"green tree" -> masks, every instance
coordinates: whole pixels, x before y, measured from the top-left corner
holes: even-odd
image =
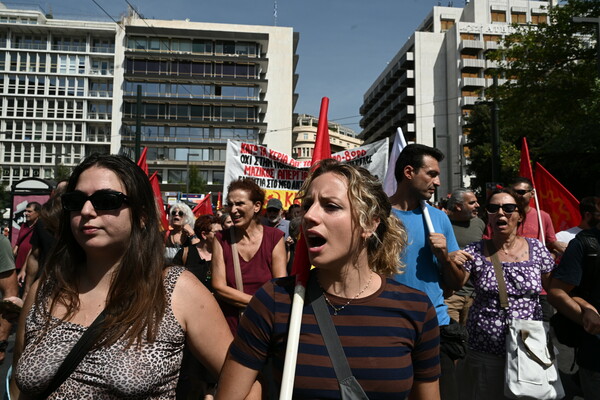
[[[59,181],[64,180],[69,178],[71,174],[71,168],[68,167],[61,163],[58,163],[55,168],[55,171],[54,180],[58,182]]]
[[[491,117],[490,107],[485,104],[477,104],[470,115],[467,119],[467,127],[469,131],[467,138],[467,144],[469,148],[469,156],[470,162],[467,166],[467,172],[473,176],[471,183],[471,188],[481,196],[485,193],[486,183],[491,182],[492,178]],[[514,144],[509,141],[503,139],[501,134],[500,145],[501,168],[500,173],[501,183],[507,183],[517,176],[519,167],[520,157],[520,153]]]
[[[500,123],[503,142],[518,144],[521,137],[527,137],[532,160],[542,164],[578,197],[592,193],[593,181],[597,179],[596,171],[600,168],[600,97],[597,60],[597,38],[594,25],[573,23],[574,16],[600,17],[600,1],[569,0],[549,10],[550,24],[530,25],[514,25],[515,32],[504,39],[502,49],[490,53],[488,57],[499,62],[501,66],[496,71],[500,78],[508,78],[507,82],[486,92],[487,98],[495,98],[500,104]]]
[[[201,194],[205,193],[206,189],[206,182],[202,178],[199,173],[198,167],[195,165],[191,165],[189,168],[189,192],[192,193]]]

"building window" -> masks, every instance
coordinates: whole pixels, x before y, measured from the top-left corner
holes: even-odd
[[[494,10],[492,11],[491,12],[491,21],[494,22],[506,22],[506,11],[502,11]]]
[[[484,35],[484,41],[489,42],[494,42],[498,43],[501,41],[502,37],[503,36],[497,35]]]
[[[460,36],[461,40],[479,40],[479,36],[478,34],[468,33],[461,33]]]
[[[511,21],[514,25],[514,23],[519,24],[526,24],[526,14],[521,12],[512,12],[511,15]]]
[[[545,14],[532,14],[531,19],[531,23],[535,25],[543,24],[547,24],[547,15]]]
[[[455,21],[451,19],[441,19],[441,31],[443,32],[447,31],[453,27],[455,25]]]

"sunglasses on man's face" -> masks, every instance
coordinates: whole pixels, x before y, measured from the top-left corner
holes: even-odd
[[[496,204],[488,204],[486,207],[486,211],[490,214],[496,214],[500,209],[501,208],[504,212],[506,214],[510,214],[516,211],[517,207],[518,208],[516,204],[513,204],[509,203],[507,204],[502,204],[504,205]]]
[[[523,196],[531,191],[532,190],[526,190],[520,189],[522,190],[514,190],[515,193],[521,196]]]
[[[175,217],[175,216],[179,215],[177,216],[182,217],[185,215],[183,211],[171,211],[171,216]]]
[[[88,196],[80,191],[75,191],[61,195],[63,209],[67,211],[81,211],[85,203],[89,200],[96,211],[97,210],[112,210],[119,209],[122,205],[128,201],[128,197],[123,193],[111,190],[99,190]]]

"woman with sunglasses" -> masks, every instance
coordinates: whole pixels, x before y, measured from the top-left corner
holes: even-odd
[[[195,234],[193,229],[195,218],[193,213],[189,206],[182,202],[177,202],[172,204],[169,213],[169,225],[171,229],[166,234],[166,258],[167,262],[171,262],[178,251],[187,246],[199,242],[199,237]]]
[[[146,175],[134,162],[122,156],[92,154],[75,168],[68,182],[67,191],[62,197],[63,211],[60,218],[59,239],[49,258],[41,278],[33,285],[22,312],[15,347],[15,355],[18,359],[15,375],[17,384],[25,398],[129,398],[162,399],[174,398],[184,344],[186,339],[194,353],[215,376],[220,370],[232,336],[212,295],[193,275],[182,267],[165,267],[163,236],[159,227],[159,217],[152,190]],[[100,314],[99,333],[94,337],[93,344],[73,370],[54,390],[48,388],[70,350]]]
[[[228,207],[233,224],[231,228],[217,233],[213,246],[212,277],[212,284],[232,333],[236,331],[240,313],[245,309],[253,295],[263,284],[273,278],[286,276],[286,252],[283,232],[275,228],[261,225],[258,218],[264,203],[265,193],[252,179],[246,178],[231,182],[228,188],[227,197]],[[239,272],[238,279],[236,276],[238,268]]]
[[[507,318],[516,318],[530,320],[542,320],[542,309],[538,299],[541,290],[548,287],[550,273],[554,266],[554,260],[545,246],[536,239],[520,237],[516,232],[525,217],[525,207],[520,197],[516,195],[512,189],[500,189],[492,193],[486,207],[488,223],[492,230],[491,238],[470,244],[462,251],[457,252],[454,259],[465,271],[464,282],[470,279],[474,286],[476,295],[468,317],[467,326],[469,337],[469,352],[465,364],[468,383],[461,386],[468,391],[466,398],[477,400],[505,399],[504,394],[506,345],[505,340],[508,331]],[[496,253],[501,263],[509,300],[508,312],[501,309],[499,302],[499,292],[496,276],[491,258]]]

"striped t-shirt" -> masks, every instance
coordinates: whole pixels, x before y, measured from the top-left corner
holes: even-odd
[[[431,381],[440,376],[439,349],[439,331],[435,309],[426,294],[389,279],[382,277],[384,283],[377,292],[367,297],[354,300],[336,315],[331,315],[352,371],[370,399],[401,399],[407,397],[414,380]],[[292,277],[273,280],[267,283],[255,294],[241,320],[230,353],[235,360],[248,368],[259,370],[265,365],[267,354],[272,355],[275,380],[280,382],[283,369],[294,281]],[[310,303],[304,305],[293,398],[308,399],[340,399],[339,386]],[[348,300],[326,294],[330,301],[337,306],[345,304]]]

